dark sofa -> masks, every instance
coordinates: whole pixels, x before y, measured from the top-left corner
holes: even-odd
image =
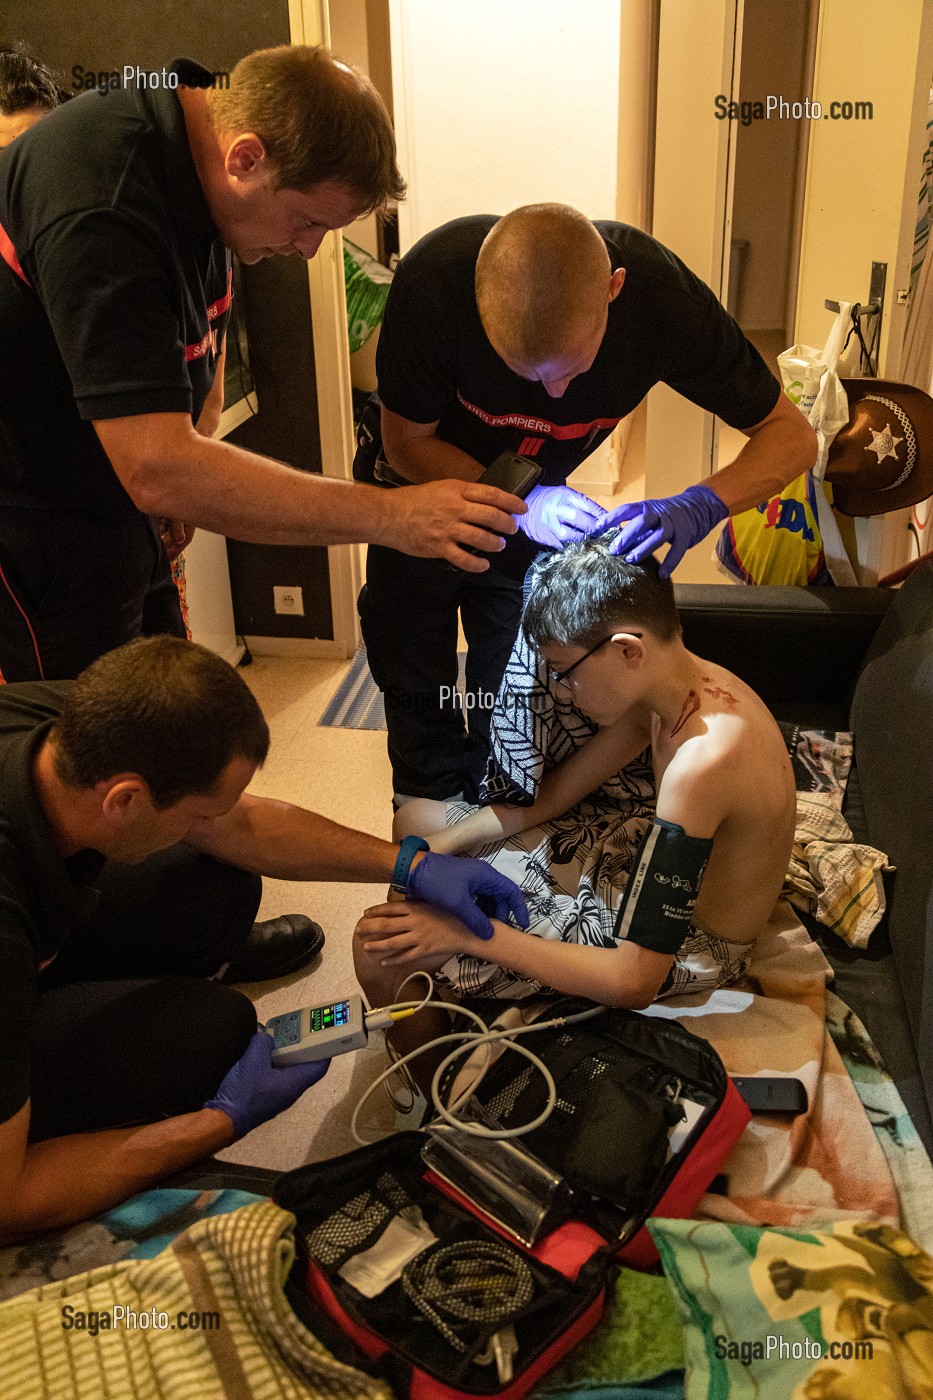
[[[843,810],[856,838],[884,851],[897,870],[887,879],[888,909],[865,951],[854,950],[816,922],[805,920],[835,970],[833,989],[863,1020],[896,1083],[929,1154],[933,1156],[933,730],[933,562],[919,566],[900,590],[679,585],[676,591],[687,647],[733,670],[760,694],[777,718],[812,727],[851,730],[854,734],[854,761]]]

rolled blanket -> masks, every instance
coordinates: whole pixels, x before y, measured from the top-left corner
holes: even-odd
[[[791,904],[812,914],[823,924],[853,947],[864,948],[885,911],[886,901],[881,873],[893,869],[884,853],[855,840],[833,797],[822,793],[798,794],[795,842],[784,890]]]

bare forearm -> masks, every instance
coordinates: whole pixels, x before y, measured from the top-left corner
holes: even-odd
[[[118,477],[134,504],[144,513],[205,528],[236,539],[266,544],[331,545],[358,542],[381,544],[422,558],[442,558],[468,572],[484,572],[490,561],[467,550],[497,552],[516,529],[515,517],[526,509],[520,498],[487,485],[453,479],[389,491],[298,471],[228,443],[200,436],[184,413],[155,413],[96,421],[92,424]]]
[[[429,837],[431,849],[440,853],[455,854],[493,843],[542,825],[564,814],[592,789],[624,765],[613,755],[609,770],[596,781],[592,764],[584,771],[581,791],[580,766],[568,760],[546,774],[541,783],[534,803],[528,806],[496,804],[480,808],[461,821]],[[636,757],[643,744],[633,747],[631,757]],[[586,747],[596,751],[597,745],[590,739]]]
[[[495,804],[479,808],[461,821],[427,837],[431,850],[439,853],[455,855],[500,841],[535,824],[531,816],[534,808],[508,806],[504,804]]]
[[[799,424],[790,423],[785,419],[764,425],[755,432],[732,463],[713,474],[706,482],[733,513],[750,509],[778,494],[790,481],[815,463],[818,447],[816,434],[799,413]]]
[[[233,1142],[234,1132],[230,1117],[215,1108],[202,1110],[140,1127],[71,1135],[29,1145],[20,1181],[11,1191],[12,1212],[6,1212],[0,1239],[16,1240],[92,1217],[172,1174],[213,1154]]]
[[[482,957],[569,995],[583,996],[605,1005],[639,1009],[650,1004],[666,973],[660,971],[654,986],[647,983],[644,972],[635,967],[639,957],[627,957],[633,950],[625,947],[603,948],[564,943],[534,936],[493,919],[493,937],[482,945]]]
[[[399,848],[390,842],[341,825],[308,810],[277,800],[250,796],[242,799],[230,817],[219,820],[213,832],[188,837],[189,843],[220,860],[272,878],[297,880],[383,883],[391,878]]]
[[[384,443],[386,458],[393,469],[411,481],[419,483],[433,480],[455,478],[471,481],[477,480],[483,471],[483,466],[472,457],[458,448],[434,436],[409,439],[398,442]]]
[[[137,505],[148,513],[182,520],[229,537],[264,544],[299,544],[312,545],[383,541],[391,515],[385,492],[373,487],[334,480],[294,469],[230,444],[193,433],[183,444],[164,457],[157,472],[134,492],[132,482],[127,485]]]

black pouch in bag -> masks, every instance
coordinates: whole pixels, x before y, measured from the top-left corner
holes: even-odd
[[[576,1122],[576,1130],[561,1164],[565,1175],[590,1194],[623,1206],[636,1213],[648,1204],[666,1161],[669,1129],[683,1117],[683,1111],[668,1099],[635,1090],[605,1074],[597,1080]]]

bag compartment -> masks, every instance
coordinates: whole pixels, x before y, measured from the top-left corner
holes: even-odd
[[[612,1266],[596,1235],[586,1256],[571,1278],[482,1223],[466,1207],[432,1185],[420,1156],[425,1139],[421,1133],[403,1133],[328,1162],[289,1173],[277,1183],[272,1198],[297,1216],[299,1240],[306,1256],[306,1291],[371,1360],[396,1352],[412,1371],[405,1388],[422,1371],[453,1393],[520,1395],[597,1324]],[[437,1240],[412,1262],[430,1267],[430,1257],[450,1245],[494,1247],[495,1266],[481,1265],[466,1289],[468,1299],[486,1309],[483,1291],[491,1291],[487,1318],[450,1323],[450,1295],[442,1269],[438,1294],[427,1299],[429,1312],[418,1306],[399,1278],[374,1297],[366,1297],[339,1273],[346,1261],[377,1244],[392,1218],[416,1205]],[[494,1333],[507,1324],[514,1327],[518,1348],[513,1360],[513,1383],[503,1385],[495,1363],[479,1364],[475,1359],[486,1351]],[[430,1310],[449,1326],[459,1345],[454,1345],[430,1316]],[[510,1317],[514,1296],[527,1289],[531,1294]],[[559,1261],[561,1251],[552,1246],[550,1256]],[[507,1284],[509,1269],[520,1283]]]
[[[690,1216],[751,1117],[712,1046],[675,1022],[623,1009],[607,1009],[602,1015],[570,1027],[545,1030],[525,1040],[549,1066],[558,1088],[557,1105],[545,1124],[520,1139],[522,1146],[566,1179],[575,1195],[576,1213],[605,1238],[617,1240],[618,1258],[637,1268],[657,1264],[657,1254],[643,1223],[651,1215]],[[532,1120],[544,1107],[546,1090],[542,1076],[532,1066],[505,1052],[483,1075],[473,1094],[489,1115],[507,1128]],[[672,1090],[678,1098],[702,1105],[702,1111],[677,1152],[665,1161],[667,1131],[677,1123],[657,1107]],[[540,1019],[573,1014],[592,1004],[572,997],[549,1007]],[[614,1108],[631,1130],[613,1144],[607,1109]],[[480,1002],[469,1003],[483,1015]]]

